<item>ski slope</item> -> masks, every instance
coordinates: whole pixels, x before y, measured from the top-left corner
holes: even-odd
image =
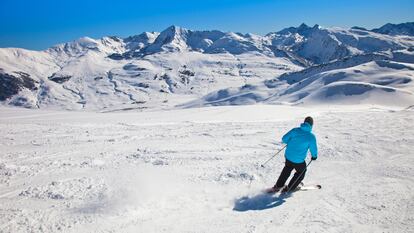
[[[414,139],[413,110],[359,105],[355,106],[305,108],[299,107],[260,105],[228,106],[161,111],[101,113],[40,110],[1,107],[0,112],[0,221],[0,232],[411,232],[414,228],[413,151]],[[283,158],[279,155],[264,168],[259,167],[281,147],[280,138],[285,132],[299,124],[307,114],[315,118],[314,131],[318,139],[319,159],[311,164],[304,182],[308,184],[321,184],[323,189],[298,192],[284,198],[263,195],[260,191],[274,184],[283,166]]]

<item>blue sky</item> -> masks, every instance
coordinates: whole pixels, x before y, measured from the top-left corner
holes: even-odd
[[[195,30],[205,30],[216,29],[224,31],[232,31],[245,33],[249,32],[262,35],[273,31],[277,31],[290,26],[297,26],[303,22],[309,25],[319,24],[326,27],[335,26],[345,27],[362,26],[370,29],[381,26],[388,22],[395,23],[414,22],[414,0],[296,0],[225,0],[179,1],[149,0],[145,1],[119,0],[114,1],[104,0],[0,0],[0,47],[19,47],[38,50],[47,48],[55,44],[70,41],[83,36],[98,38],[108,35],[115,35],[123,37],[138,34],[144,31],[161,31],[172,24]]]

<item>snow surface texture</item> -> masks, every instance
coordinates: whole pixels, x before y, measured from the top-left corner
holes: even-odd
[[[395,57],[393,53],[391,56],[377,55],[359,55],[348,59],[311,67],[297,72],[286,73],[275,79],[269,80],[253,85],[245,85],[241,87],[235,87],[219,90],[211,93],[197,100],[186,103],[180,106],[187,107],[229,105],[252,104],[259,102],[273,104],[318,105],[322,104],[327,105],[352,105],[365,104],[382,105],[406,107],[412,106],[414,102],[414,64],[392,61],[402,54],[409,56],[412,53],[398,52]]]
[[[412,232],[414,225],[414,173],[413,169],[414,119],[413,109],[400,110],[367,108],[363,106],[337,109],[262,105],[200,108],[165,111],[100,113],[29,110],[18,108],[0,108],[0,151],[0,232]],[[280,138],[289,129],[298,125],[307,114],[315,117],[314,131],[318,138],[319,159],[311,164],[304,182],[308,184],[321,184],[323,189],[299,192],[283,197],[263,195],[262,190],[273,185],[283,166],[283,156],[278,156],[263,168],[259,166],[281,148]]]
[[[296,104],[311,104],[318,102],[339,104],[344,103],[367,103],[387,105],[412,105],[414,97],[412,86],[414,55],[414,38],[412,33],[413,23],[406,23],[397,25],[388,24],[381,28],[372,31],[357,27],[349,29],[335,28],[323,28],[318,25],[311,27],[304,24],[262,36],[229,32],[213,31],[194,31],[172,26],[161,32],[147,32],[126,38],[110,37],[95,39],[84,37],[75,41],[55,46],[43,51],[32,51],[15,48],[0,48],[0,104],[34,108],[109,111],[136,109],[170,109],[180,105],[185,107],[210,105],[249,104],[258,102]],[[392,64],[377,68],[373,61]],[[302,88],[297,80],[311,84]],[[353,76],[351,70],[362,73]],[[378,96],[387,101],[379,103]],[[335,80],[327,82],[328,76]],[[296,78],[287,79],[285,75]],[[371,79],[378,76],[379,80]]]

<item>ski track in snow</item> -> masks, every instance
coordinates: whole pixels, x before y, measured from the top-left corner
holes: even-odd
[[[0,232],[255,232],[410,232],[414,229],[413,156],[414,135],[413,112],[381,109],[336,110],[257,105],[255,106],[219,107],[153,112],[94,113],[76,112],[57,112],[4,108],[0,112],[0,151]],[[261,169],[260,164],[281,148],[280,138],[289,129],[298,125],[306,114],[315,115],[315,128],[320,152],[318,160],[311,164],[304,182],[310,184],[321,184],[323,189],[298,192],[286,197],[264,195],[260,191],[274,184],[283,166],[283,156],[278,156]]]

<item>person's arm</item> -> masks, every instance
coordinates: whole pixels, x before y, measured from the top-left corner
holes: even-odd
[[[316,138],[317,137],[313,136],[311,141],[310,144],[309,149],[311,153],[312,159],[315,160],[317,159],[318,154],[318,150],[317,145]]]
[[[288,143],[291,138],[293,134],[293,129],[291,130],[282,137],[282,142],[286,144]]]

